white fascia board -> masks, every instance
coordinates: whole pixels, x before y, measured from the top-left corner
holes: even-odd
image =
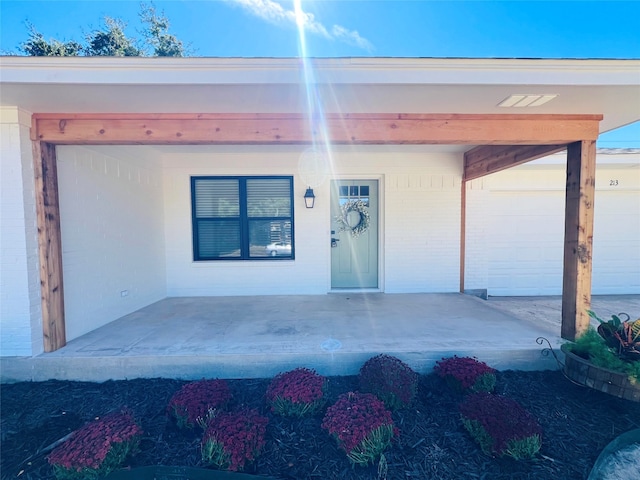
[[[529,87],[549,85],[627,85],[640,86],[640,60],[556,60],[380,58],[344,58],[340,59],[212,58],[70,57],[24,57],[11,56],[0,58],[1,83],[78,84],[122,84],[135,85],[172,84],[176,85],[213,84],[301,84],[309,77],[313,83],[348,84],[497,85],[521,85]]]
[[[640,167],[640,149],[597,149],[596,156],[596,164],[603,166]],[[557,166],[562,168],[566,167],[567,152],[563,151],[528,162],[517,167],[522,169],[549,166]]]
[[[31,127],[31,113],[25,110],[15,106],[6,106],[2,105],[4,106],[0,106],[0,124],[19,124]]]

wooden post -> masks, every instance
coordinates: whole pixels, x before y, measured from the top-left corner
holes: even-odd
[[[587,311],[590,307],[591,299],[592,249],[594,209],[596,153],[595,141],[589,140],[569,144],[567,151],[567,171],[565,217],[565,233],[561,335],[564,339],[573,340],[585,333],[589,325],[589,317]]]
[[[58,189],[57,166],[55,145],[43,142],[34,141],[33,146],[37,223],[39,252],[44,348],[45,352],[51,352],[64,346],[66,342],[63,287],[62,254]]]

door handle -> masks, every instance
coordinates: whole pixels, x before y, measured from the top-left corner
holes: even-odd
[[[331,247],[334,248],[338,246],[337,242],[340,240],[336,238],[331,238]]]

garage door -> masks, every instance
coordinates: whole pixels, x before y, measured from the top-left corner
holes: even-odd
[[[593,246],[593,271],[592,290],[593,294],[640,294],[640,191],[597,191],[595,201],[594,235]]]
[[[488,294],[496,296],[554,295],[561,293],[562,279],[564,217],[564,193],[559,191],[539,191],[525,192],[502,191],[490,193],[489,206],[490,210],[488,234],[489,264],[489,281]]]
[[[561,295],[562,289],[564,218],[564,191],[495,191],[490,193],[488,227],[489,275],[488,295],[499,296]],[[592,294],[640,294],[640,191],[597,190],[595,199]]]

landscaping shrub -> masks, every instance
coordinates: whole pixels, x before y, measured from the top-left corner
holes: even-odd
[[[47,459],[53,467],[55,476],[59,480],[91,480],[105,476],[114,470],[120,467],[128,455],[134,453],[137,449],[142,432],[130,413],[126,412],[110,414],[87,424],[72,434],[69,439],[54,449]]]
[[[272,412],[284,416],[290,416],[301,417],[317,413],[325,404],[326,379],[312,370],[304,368],[298,368],[291,371],[277,375],[271,382],[266,393],[266,399],[271,408]]]
[[[261,416],[256,409],[246,409],[236,412],[224,412],[210,419],[203,436],[201,444],[202,460],[207,465],[214,465],[221,469],[233,471],[243,470],[246,464],[256,459],[260,455],[265,444],[266,427],[268,423],[268,418]]]
[[[384,403],[374,395],[369,393],[350,392],[341,395],[335,404],[328,408],[321,427],[335,438],[340,448],[346,452],[348,458],[353,465],[365,465],[375,462],[390,443],[396,433],[396,429],[390,412],[385,407]]]
[[[359,374],[359,383],[361,391],[374,394],[391,410],[407,407],[413,402],[417,392],[418,374],[398,358],[382,354],[371,358],[361,368]]]
[[[469,396],[461,403],[460,410],[464,426],[479,444],[485,454],[500,456],[508,455],[518,460],[532,458],[540,450],[542,439],[542,430],[536,419],[517,402],[507,397],[481,392]]]
[[[455,390],[461,392],[491,392],[494,390],[496,381],[495,370],[483,362],[471,357],[460,357],[455,356],[448,358],[444,358],[436,363],[434,370],[438,376],[444,378],[448,385]]]
[[[184,427],[193,428],[198,422],[198,418],[205,418],[215,412],[226,407],[232,397],[226,380],[202,380],[186,384],[177,392],[173,396],[170,401],[167,409],[169,414],[175,418],[179,427]]]

